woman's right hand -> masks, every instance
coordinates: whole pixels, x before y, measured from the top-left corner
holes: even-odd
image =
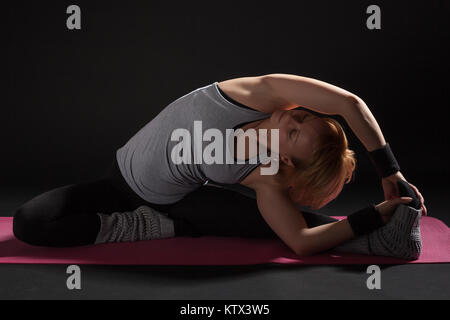
[[[376,208],[376,209],[380,214],[385,225],[386,224],[387,224],[390,220],[396,209],[398,205],[402,204],[406,204],[412,201],[412,197],[399,197],[401,198],[396,198],[382,202],[374,207]]]

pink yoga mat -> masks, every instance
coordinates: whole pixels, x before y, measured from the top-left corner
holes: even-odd
[[[440,220],[430,217],[422,217],[421,222],[421,227],[423,246],[422,254],[418,260],[410,262],[404,260],[385,257],[350,254],[340,254],[326,253],[302,258],[297,256],[280,240],[211,237],[189,238],[177,238],[127,243],[104,244],[72,248],[50,248],[34,247],[21,242],[15,238],[12,232],[12,218],[0,218],[0,263],[21,264],[52,264],[127,265],[246,265],[275,263],[276,264],[385,264],[424,263],[450,263],[450,229]]]

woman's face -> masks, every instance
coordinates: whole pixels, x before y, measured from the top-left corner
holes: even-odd
[[[299,159],[306,160],[307,162],[311,161],[313,153],[318,144],[320,135],[326,130],[326,124],[318,117],[309,112],[302,110],[276,110],[270,118],[269,126],[274,129],[279,129],[279,146],[280,160],[293,167],[293,159]]]
[[[305,110],[278,110],[272,114],[269,120],[269,125],[271,129],[279,129],[279,146],[280,160],[289,166],[294,167],[293,159],[299,159],[306,160],[309,164],[312,160],[313,152],[318,146],[320,136],[329,130],[327,124],[319,117]],[[303,194],[296,194],[297,199],[292,200],[306,206],[308,206],[315,210],[322,208],[337,197],[343,189],[344,181],[342,181],[338,187],[329,195],[319,203],[314,205],[307,199],[305,199]]]

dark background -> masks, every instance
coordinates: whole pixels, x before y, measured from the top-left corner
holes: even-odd
[[[101,175],[113,159],[116,150],[169,103],[200,86],[236,77],[278,73],[296,74],[316,78],[344,88],[364,99],[377,119],[401,166],[403,175],[420,189],[426,200],[429,214],[450,224],[447,200],[450,194],[448,185],[449,69],[450,2],[446,0],[408,1],[207,1],[41,1],[2,4],[2,20],[6,20],[6,102],[2,103],[0,121],[1,152],[0,163],[0,216],[10,216],[19,205],[50,188],[96,178]],[[83,266],[83,291],[71,292],[66,289],[66,266],[0,265],[0,295],[4,298],[46,299],[109,298],[180,299],[448,299],[449,264],[387,266],[382,268],[382,291],[369,291],[365,286],[367,266],[247,266],[227,267]],[[375,172],[358,140],[347,130],[351,146],[357,153],[358,166],[354,182],[346,187],[340,196],[321,211],[334,215],[345,215],[371,202],[382,201],[382,191]],[[71,31],[66,28],[66,8],[72,4],[80,5],[82,13],[82,29]],[[382,30],[366,29],[366,9],[371,3],[381,6]]]
[[[373,1],[313,1],[267,2],[129,1],[111,2],[75,1],[81,7],[82,29],[70,31],[66,27],[66,8],[74,2],[56,1],[19,2],[6,7],[5,13],[9,26],[7,30],[7,97],[0,122],[2,142],[1,183],[8,186],[69,184],[98,176],[112,160],[116,150],[169,103],[195,88],[226,79],[270,73],[287,73],[313,77],[344,88],[362,97],[371,109],[399,161],[406,178],[426,192],[425,181],[445,184],[449,174],[448,157],[449,51],[445,44],[450,40],[450,5],[448,1],[376,1],[381,8],[382,30],[366,29],[366,9]],[[363,147],[347,129],[352,148],[358,152],[357,181],[366,182],[376,178],[375,172],[365,156]]]

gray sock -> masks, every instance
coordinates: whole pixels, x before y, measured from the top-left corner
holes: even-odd
[[[361,236],[353,240],[347,242],[333,249],[334,251],[339,252],[357,253],[371,255],[387,256],[411,260],[415,260],[419,257],[422,247],[420,228],[420,219],[422,215],[422,210],[413,208],[401,203],[397,208],[391,220],[384,226],[367,235]]]
[[[173,221],[164,214],[146,206],[141,206],[130,212],[116,212],[109,215],[107,214],[97,213],[101,221],[101,227],[98,235],[94,244],[113,242],[131,242],[145,240],[161,239],[175,236],[174,231],[174,226]]]

